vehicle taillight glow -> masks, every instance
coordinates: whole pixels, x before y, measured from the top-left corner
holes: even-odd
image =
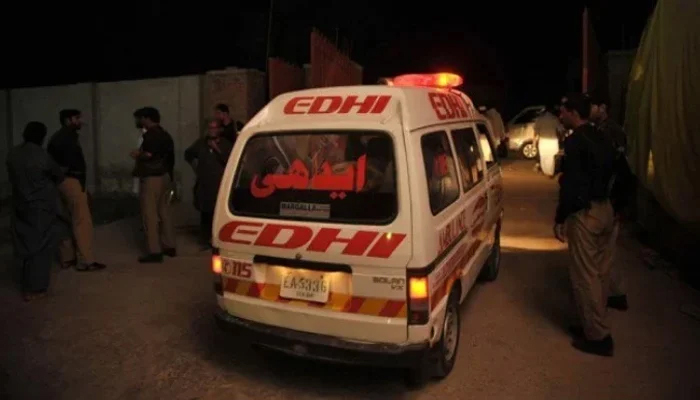
[[[212,272],[215,274],[221,274],[222,270],[222,261],[221,256],[217,255],[212,255],[212,262],[211,266],[212,268]]]
[[[408,74],[395,77],[392,81],[394,86],[418,86],[425,87],[448,88],[453,88],[461,86],[463,83],[463,78],[457,74],[451,73],[437,73],[433,74]]]
[[[222,275],[223,265],[223,261],[219,253],[219,248],[212,248],[211,268],[214,275],[214,290],[217,295],[223,296],[223,282]]]
[[[424,325],[428,323],[429,317],[430,305],[428,281],[427,277],[421,276],[423,277],[409,277],[408,294],[408,323],[411,325]]]
[[[422,277],[420,278],[410,278],[409,294],[411,299],[417,299],[415,300],[423,299],[427,298],[428,294],[428,287],[427,278]]]

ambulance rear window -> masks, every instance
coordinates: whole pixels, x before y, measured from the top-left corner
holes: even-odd
[[[276,219],[311,220],[357,224],[385,224],[391,222],[397,214],[397,198],[393,140],[386,132],[353,130],[349,131],[301,131],[259,134],[248,140],[238,165],[229,200],[230,209],[233,214]]]

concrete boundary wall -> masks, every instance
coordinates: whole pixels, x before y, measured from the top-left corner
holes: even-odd
[[[175,172],[180,196],[186,202],[192,201],[192,188],[194,184],[194,174],[184,159],[184,150],[203,133],[203,120],[213,115],[213,105],[217,102],[228,103],[234,117],[246,122],[264,105],[265,93],[265,74],[259,71],[233,68],[201,75],[127,81],[94,83],[83,83],[59,86],[0,90],[0,151],[5,156],[13,146],[22,142],[21,134],[24,127],[29,121],[37,120],[46,124],[51,135],[60,128],[58,112],[66,108],[76,108],[83,112],[83,125],[80,136],[88,167],[88,189],[93,192],[133,192],[133,162],[128,153],[136,147],[140,134],[134,125],[133,110],[149,105],[159,109],[163,126],[174,138],[176,154]],[[10,195],[6,166],[3,158],[0,174],[0,198],[5,199]]]

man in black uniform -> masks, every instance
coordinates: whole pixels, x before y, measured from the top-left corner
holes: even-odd
[[[147,239],[148,249],[148,254],[138,259],[142,263],[159,263],[163,261],[163,254],[172,257],[176,257],[175,229],[170,210],[169,195],[173,185],[174,159],[174,143],[170,134],[160,126],[160,115],[157,109],[150,107],[144,107],[134,112],[136,127],[145,130],[141,147],[130,154],[135,161],[134,175],[140,179],[139,192],[143,224]]]
[[[607,102],[601,97],[594,97],[590,98],[592,103],[591,112],[591,119],[606,136],[612,141],[616,151],[615,184],[612,188],[611,199],[615,214],[615,223],[612,240],[613,247],[617,240],[620,228],[620,220],[625,212],[632,193],[634,180],[626,156],[627,139],[623,128],[609,117],[609,108]],[[624,311],[628,309],[628,304],[623,276],[619,266],[613,264],[610,279],[610,291],[607,303],[608,307]],[[609,255],[614,258],[614,251]]]
[[[568,240],[571,259],[569,270],[577,312],[582,326],[574,325],[570,329],[575,338],[572,346],[584,352],[612,357],[614,346],[607,318],[606,305],[612,257],[608,254],[612,251],[611,241],[614,225],[614,212],[609,199],[609,192],[614,170],[614,150],[611,140],[588,121],[591,108],[589,97],[579,94],[568,95],[561,107],[560,119],[567,128],[573,129],[572,133],[565,141],[564,157],[560,182],[559,202],[557,207],[554,230],[555,236],[562,241]]]
[[[238,134],[242,129],[243,125],[238,121],[233,120],[230,114],[229,107],[225,104],[220,103],[215,106],[215,118],[221,123],[223,130],[222,137],[226,139],[234,145]]]
[[[47,147],[48,153],[63,170],[65,177],[59,188],[63,202],[72,222],[73,237],[66,238],[60,245],[60,255],[62,266],[66,268],[74,267],[80,271],[91,271],[104,269],[105,265],[95,261],[93,249],[94,234],[92,218],[86,188],[86,164],[82,148],[79,141],[79,131],[82,126],[81,111],[73,109],[66,109],[59,112],[61,129],[52,136]],[[83,259],[82,263],[78,262],[76,247]]]

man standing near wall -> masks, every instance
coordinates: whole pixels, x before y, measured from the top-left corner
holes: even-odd
[[[607,317],[606,303],[612,262],[612,239],[614,223],[614,213],[610,200],[610,186],[614,171],[614,149],[611,140],[588,121],[591,107],[589,98],[578,93],[567,97],[560,109],[560,117],[565,126],[574,132],[565,140],[559,201],[556,212],[554,231],[556,238],[562,241],[568,239],[571,258],[569,270],[578,316],[582,325],[572,326],[570,330],[575,337],[573,347],[585,352],[605,356],[612,356],[614,346]]]
[[[218,120],[213,120],[208,123],[208,132],[204,138],[198,138],[185,152],[185,159],[194,169],[196,176],[196,182],[194,191],[195,207],[200,213],[203,245],[211,247],[212,224],[219,188],[232,147],[231,143],[221,136],[222,128]]]
[[[616,171],[615,184],[612,188],[611,199],[616,215],[611,247],[615,248],[620,228],[620,220],[627,208],[633,189],[632,184],[634,180],[626,156],[626,148],[627,144],[626,135],[622,127],[609,117],[609,110],[607,102],[600,97],[592,97],[591,119],[608,138],[613,141],[616,152]],[[611,272],[610,291],[607,303],[608,307],[624,311],[628,309],[628,304],[623,275],[618,265],[613,264]],[[610,257],[615,255],[611,252]]]
[[[236,139],[238,134],[243,127],[239,121],[234,121],[230,115],[229,107],[225,104],[220,103],[215,106],[215,118],[222,124],[223,130],[222,137],[228,140],[230,143],[235,144]]]
[[[79,141],[79,131],[82,127],[81,112],[75,109],[66,109],[59,112],[61,129],[52,136],[47,147],[48,153],[63,170],[65,177],[59,188],[63,202],[72,222],[73,235],[62,242],[60,248],[60,260],[63,268],[75,267],[78,271],[92,271],[104,269],[105,265],[95,261],[93,245],[94,239],[93,225],[86,187],[86,164],[82,148]],[[78,251],[82,257],[82,263],[78,262]]]
[[[147,238],[148,254],[138,259],[142,263],[159,263],[163,261],[163,254],[172,257],[176,257],[175,229],[170,210],[169,194],[173,186],[174,168],[174,143],[171,135],[160,126],[160,115],[158,110],[152,107],[145,107],[134,111],[136,127],[145,130],[141,147],[130,154],[136,163],[134,173],[140,180],[139,193],[144,230]]]
[[[19,259],[22,269],[21,282],[25,300],[31,301],[45,295],[49,285],[52,264],[58,243],[64,231],[59,215],[59,197],[57,186],[65,177],[60,168],[42,148],[47,132],[46,126],[39,122],[29,122],[23,133],[24,143],[12,149],[7,158],[8,175],[12,188],[13,213],[11,222],[15,254]]]

